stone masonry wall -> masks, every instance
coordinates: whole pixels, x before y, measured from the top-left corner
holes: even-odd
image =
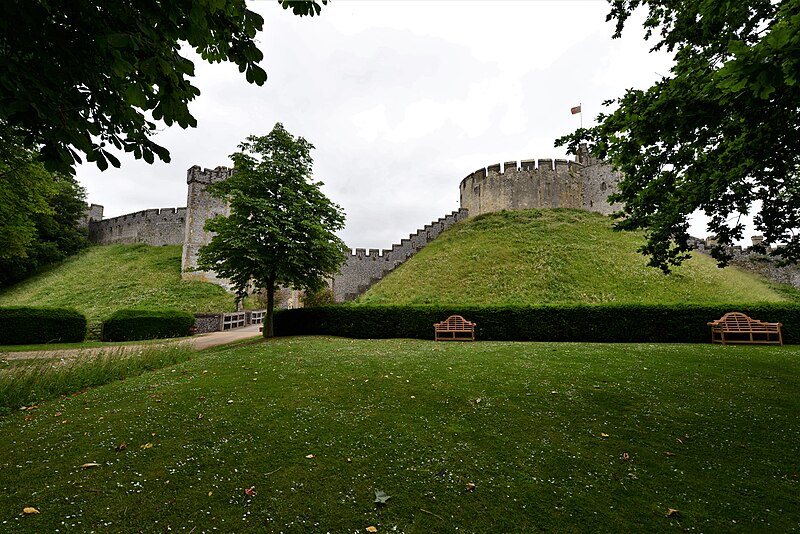
[[[399,243],[386,250],[370,249],[355,249],[341,268],[340,273],[333,278],[332,287],[337,303],[354,299],[441,234],[447,228],[468,216],[467,210],[462,208],[427,225]]]
[[[234,170],[220,165],[214,169],[203,169],[196,165],[187,170],[187,214],[183,234],[182,273],[183,279],[194,279],[216,283],[227,287],[226,283],[217,277],[213,272],[191,270],[196,266],[198,252],[201,247],[209,243],[213,236],[204,230],[205,221],[216,216],[229,214],[229,206],[222,200],[211,196],[205,189],[210,184],[221,181],[228,178]]]
[[[748,271],[779,283],[787,284],[800,291],[800,265],[779,265],[780,257],[764,254],[749,248],[743,248],[739,245],[727,248],[727,252],[732,256],[729,265]],[[695,250],[708,255],[714,243],[708,239],[690,238],[689,243]],[[763,237],[754,235],[753,242],[760,241]],[[775,252],[774,248],[769,252]]]
[[[88,221],[88,227],[89,239],[94,243],[100,244],[133,243],[145,243],[152,246],[173,245],[183,244],[186,213],[186,208],[173,208],[149,209],[108,219],[94,220],[98,213],[97,205],[91,205],[93,215]],[[102,206],[99,206],[99,216],[102,217]]]
[[[559,159],[524,160],[519,163],[512,161],[479,169],[463,179],[460,184],[460,200],[462,208],[466,208],[471,216],[503,210],[516,210],[536,208],[573,208],[609,214],[618,210],[620,206],[608,204],[607,197],[617,190],[618,176],[606,163],[582,155],[581,162]]]

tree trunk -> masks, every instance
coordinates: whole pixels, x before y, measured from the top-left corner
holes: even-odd
[[[269,278],[266,289],[267,291],[267,315],[263,330],[264,337],[269,338],[274,337],[274,328],[273,319],[274,303],[275,283],[274,278]]]

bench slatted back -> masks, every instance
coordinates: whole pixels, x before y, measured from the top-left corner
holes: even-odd
[[[753,331],[774,332],[779,331],[780,323],[768,323],[756,320],[740,312],[728,312],[721,319],[714,321],[711,325],[721,327],[730,332],[749,332]]]
[[[475,326],[475,323],[469,322],[459,315],[454,315],[447,318],[446,320],[434,325],[437,330],[444,330],[448,331],[452,330],[463,331]]]

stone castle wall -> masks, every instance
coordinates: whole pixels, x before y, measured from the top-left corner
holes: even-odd
[[[469,210],[470,216],[503,210],[516,210],[538,208],[572,208],[609,214],[619,210],[622,206],[609,204],[607,197],[617,191],[618,176],[609,165],[588,156],[587,152],[581,152],[578,161],[559,159],[553,160],[549,159],[512,161],[479,169],[463,179],[460,184],[460,206]]]
[[[412,256],[437,237],[446,229],[461,220],[467,218],[468,214],[467,209],[460,209],[427,225],[388,249],[383,250],[358,248],[354,250],[340,269],[340,273],[333,278],[332,289],[337,302],[351,300],[363,293],[370,287]]]
[[[107,219],[102,219],[102,207],[94,204],[90,208],[87,222],[89,239],[93,242],[99,244],[117,244],[144,243],[155,246],[170,245],[181,245],[184,241],[184,233],[187,211],[186,207],[174,208],[150,209]],[[99,215],[100,220],[95,219]]]

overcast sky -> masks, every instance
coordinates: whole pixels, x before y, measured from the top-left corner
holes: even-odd
[[[462,178],[480,167],[511,160],[567,157],[563,149],[552,146],[555,139],[579,127],[580,115],[570,115],[570,107],[582,104],[584,125],[592,124],[604,100],[615,98],[631,87],[645,88],[669,70],[669,57],[650,53],[638,18],[621,39],[612,40],[613,24],[604,22],[609,6],[604,0],[431,1],[335,0],[323,8],[321,16],[298,18],[272,0],[249,3],[266,18],[264,31],[257,37],[269,78],[264,86],[249,85],[234,66],[195,61],[200,96],[189,105],[198,122],[197,129],[165,128],[155,140],[171,151],[172,163],[149,165],[126,154],[120,168],[101,172],[89,165],[79,167],[78,178],[88,191],[88,202],[104,205],[106,218],[146,209],[186,206],[186,170],[194,164],[209,168],[231,164],[229,156],[247,135],[266,135],[277,122],[314,144],[314,178],[325,183],[324,192],[346,211],[347,225],[341,236],[350,247],[387,248],[415,230],[459,207],[458,185]],[[692,233],[705,236],[704,228]]]

